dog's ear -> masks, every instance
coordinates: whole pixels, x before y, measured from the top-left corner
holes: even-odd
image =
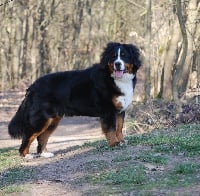
[[[133,64],[135,70],[136,72],[138,68],[139,69],[141,65],[140,52],[137,46],[130,44],[125,44],[125,46],[129,52],[129,53],[131,56],[131,60]]]
[[[115,47],[120,45],[120,43],[114,42],[109,42],[105,48],[102,54],[101,53],[101,58],[100,62],[101,66],[105,67],[106,66],[108,65],[109,59],[111,55],[110,53],[112,52]]]

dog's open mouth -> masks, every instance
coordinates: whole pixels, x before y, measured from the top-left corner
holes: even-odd
[[[123,70],[115,70],[115,77],[118,78],[122,78],[124,73],[128,72],[125,70],[127,69]]]
[[[115,77],[117,78],[121,78],[123,76],[124,72],[123,70],[116,70],[115,73]]]

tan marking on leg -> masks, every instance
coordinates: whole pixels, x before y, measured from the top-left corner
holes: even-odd
[[[54,118],[52,122],[49,126],[53,126],[52,129],[48,129],[50,128],[48,126],[47,128],[44,132],[39,135],[37,139],[38,141],[38,146],[37,153],[47,152],[46,146],[49,138],[52,133],[54,132],[58,125],[61,119],[61,117],[58,117]]]
[[[21,154],[20,155],[25,157],[27,153],[28,155],[29,153],[29,149],[31,144],[34,140],[34,139],[44,132],[49,126],[52,122],[53,118],[52,120],[51,118],[47,120],[44,126],[40,132],[35,133],[28,139],[28,143]]]
[[[119,143],[119,141],[117,137],[116,136],[116,131],[114,130],[108,130],[107,125],[101,121],[101,123],[102,131],[103,131],[108,142],[109,147],[110,146],[114,146]]]
[[[124,120],[124,117],[121,115],[117,115],[116,124],[116,135],[119,141],[120,142],[124,142],[124,137],[122,132]]]
[[[116,131],[110,131],[106,133],[105,134],[106,138],[108,142],[109,146],[114,146],[118,144],[119,142],[118,138],[116,136]]]
[[[37,136],[39,134],[33,134],[29,139],[28,143],[23,151],[20,155],[24,157],[27,155],[25,154],[29,154],[29,149],[31,144]]]

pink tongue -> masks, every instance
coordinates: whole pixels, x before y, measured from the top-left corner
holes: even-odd
[[[115,77],[120,78],[123,76],[123,71],[115,71]]]

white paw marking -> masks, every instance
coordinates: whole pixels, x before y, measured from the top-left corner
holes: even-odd
[[[49,158],[53,157],[54,155],[54,153],[48,152],[42,152],[40,155],[40,157]]]
[[[128,140],[124,140],[124,141],[119,143],[119,144],[122,148],[122,146],[127,146],[128,142]]]
[[[127,145],[128,145],[128,140],[124,140],[124,144]]]
[[[36,156],[33,154],[26,154],[25,157],[25,159],[30,160],[30,159],[34,159]]]

